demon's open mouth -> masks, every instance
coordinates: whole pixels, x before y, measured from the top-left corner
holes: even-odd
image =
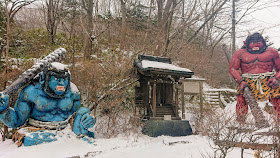
[[[252,50],[259,50],[259,47],[253,47]]]
[[[63,86],[57,86],[56,89],[56,91],[65,91],[65,87]]]

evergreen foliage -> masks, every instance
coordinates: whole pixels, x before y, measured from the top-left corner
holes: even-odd
[[[130,27],[132,27],[139,30],[140,29],[147,29],[148,12],[148,8],[140,3],[141,2],[135,2],[131,4],[131,7],[127,9],[128,22],[129,22]]]
[[[40,58],[45,55],[48,55],[48,53],[59,47],[65,47],[67,41],[66,36],[64,33],[60,33],[56,35],[56,40],[54,44],[50,43],[49,40],[48,32],[44,29],[41,28],[37,29],[30,29],[28,30],[20,28],[14,28],[12,34],[11,33],[10,50],[10,56],[16,58],[27,58],[25,59],[32,58]]]

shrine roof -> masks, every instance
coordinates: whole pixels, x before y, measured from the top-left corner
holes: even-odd
[[[139,70],[139,72],[147,76],[151,75],[152,74],[158,74],[173,75],[181,77],[190,77],[195,73],[191,71],[191,70],[177,66],[171,63],[171,59],[169,58],[159,57],[155,56],[139,55],[138,56],[138,60],[137,58],[134,62],[134,66]]]

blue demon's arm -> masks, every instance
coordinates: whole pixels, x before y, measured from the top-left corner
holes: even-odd
[[[78,93],[74,93],[73,97],[74,99],[74,103],[73,110],[76,111],[75,119],[74,121],[73,128],[73,132],[77,135],[87,135],[91,137],[94,137],[94,133],[88,130],[88,129],[93,127],[95,123],[95,118],[90,115],[90,112],[88,108],[82,107],[81,108],[80,98],[80,94]]]
[[[16,128],[23,125],[27,119],[31,111],[31,107],[27,101],[23,98],[23,89],[20,93],[15,105],[14,109],[8,107],[8,103],[9,99],[8,100],[8,95],[0,94],[3,95],[4,95],[4,99],[5,101],[3,103],[3,98],[0,102],[0,110],[6,107],[1,113],[0,116],[0,121],[4,124],[10,128]]]

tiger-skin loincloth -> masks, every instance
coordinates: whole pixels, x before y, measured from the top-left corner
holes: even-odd
[[[279,94],[280,88],[279,86],[277,89],[274,89],[267,85],[269,79],[273,77],[274,76],[265,76],[265,77],[257,79],[253,78],[249,78],[243,77],[244,81],[248,83],[249,87],[249,88],[252,92],[253,93],[255,98],[259,101],[263,101],[267,100],[271,98],[280,98],[280,92]],[[243,92],[240,92],[238,89],[237,91],[237,95],[243,95]],[[258,87],[259,82],[261,87]]]

